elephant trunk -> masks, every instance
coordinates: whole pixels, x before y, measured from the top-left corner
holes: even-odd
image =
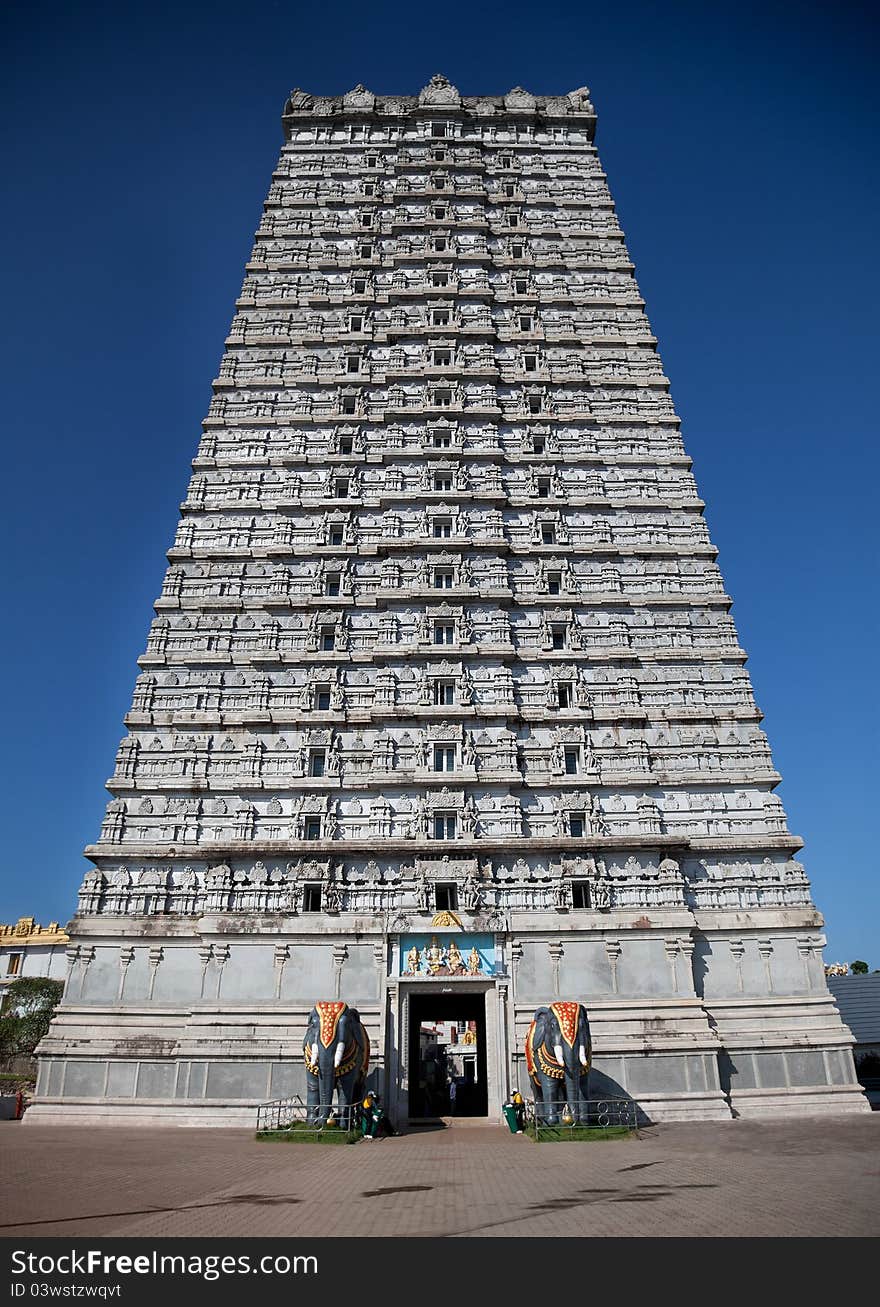
[[[573,1116],[577,1121],[580,1111],[580,1081],[577,1063],[570,1058],[564,1062],[565,1070],[566,1100]]]
[[[326,1121],[332,1109],[335,1086],[335,1080],[334,1067],[330,1063],[328,1058],[321,1062],[319,1070],[319,1090],[320,1116],[322,1121]]]

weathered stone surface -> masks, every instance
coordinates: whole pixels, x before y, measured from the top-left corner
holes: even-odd
[[[299,1052],[308,1011],[318,997],[356,1002],[373,1044],[373,1076],[401,1115],[407,1110],[409,997],[438,981],[403,974],[400,936],[428,932],[437,910],[453,907],[464,933],[494,938],[492,974],[452,979],[484,995],[490,1111],[524,1075],[521,1042],[535,1006],[568,995],[588,1005],[602,1092],[631,1092],[654,1117],[722,1117],[734,1112],[862,1109],[849,1044],[821,971],[822,923],[774,788],[778,783],[663,371],[593,140],[596,120],[586,87],[549,99],[515,88],[503,96],[465,98],[439,74],[416,97],[380,97],[360,86],[331,100],[295,90],[284,108],[284,143],[242,288],[109,787],[112,795],[71,929],[65,1002],[42,1048],[41,1097],[29,1122],[97,1103],[160,1119],[172,1100],[179,1120],[241,1119],[253,1102],[304,1088]]]

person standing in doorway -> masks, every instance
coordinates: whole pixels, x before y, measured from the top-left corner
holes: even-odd
[[[449,1079],[448,1092],[450,1107],[450,1112],[453,1116],[456,1112],[457,1088],[456,1081],[454,1077]]]

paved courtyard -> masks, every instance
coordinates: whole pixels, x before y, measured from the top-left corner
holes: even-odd
[[[324,1236],[328,1235],[485,1237],[554,1235],[629,1236],[867,1236],[880,1234],[880,1112],[852,1119],[652,1126],[637,1139],[581,1144],[536,1144],[498,1128],[457,1126],[351,1146],[260,1144],[246,1131],[22,1126],[0,1122],[0,1165],[5,1178],[0,1197],[0,1237],[83,1235],[146,1237]]]

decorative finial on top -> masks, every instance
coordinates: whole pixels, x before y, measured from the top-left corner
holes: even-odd
[[[573,109],[577,112],[593,113],[594,111],[590,98],[590,91],[588,87],[584,86],[569,92],[567,97]]]
[[[534,96],[521,87],[517,86],[510,91],[505,97],[505,107],[509,110],[528,111],[532,111],[537,107],[537,102]]]
[[[287,103],[285,106],[285,112],[298,109],[307,109],[311,107],[313,103],[313,96],[299,88],[294,88],[289,95]]]
[[[423,105],[461,105],[461,99],[458,89],[448,81],[444,74],[438,74],[433,75],[428,85],[423,88],[419,96],[419,103]]]
[[[365,88],[361,83],[343,96],[343,105],[345,109],[363,109],[372,110],[375,106],[376,98],[374,94]]]

